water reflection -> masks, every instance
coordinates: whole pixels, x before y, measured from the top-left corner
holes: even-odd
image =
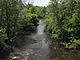
[[[41,19],[38,24],[40,25],[37,27],[37,33],[38,35],[43,34],[43,28],[44,30],[43,21]]]

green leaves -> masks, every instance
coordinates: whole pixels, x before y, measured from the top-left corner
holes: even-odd
[[[38,21],[38,18],[36,17],[38,17],[35,12],[35,6],[34,6],[30,4],[24,7],[24,4],[22,4],[21,0],[1,0],[0,3],[0,51],[4,49],[2,48],[4,48],[8,45],[12,45],[11,44],[13,41],[11,39],[18,34],[18,31],[23,30],[29,31],[30,29],[32,31],[36,29],[36,27],[38,24],[37,25]]]
[[[48,20],[46,20],[47,25],[46,23],[46,29],[49,31],[51,31],[52,37],[58,39],[56,38],[60,39],[58,38],[62,39],[60,41],[66,42],[62,44],[65,45],[66,48],[74,48],[78,47],[79,44],[80,46],[80,1],[78,0],[69,0],[61,1],[61,3],[57,3],[57,1],[55,0],[56,1],[52,0],[50,5],[47,7],[47,11],[48,15],[46,16],[49,16]],[[50,19],[51,18],[53,19]]]
[[[19,17],[18,24],[21,29],[24,28],[27,30],[27,29],[30,30],[35,30],[36,27],[34,26],[37,26],[38,20],[37,15],[35,14],[30,13],[32,12],[27,12],[28,9],[24,8],[19,14]]]
[[[3,49],[7,50],[5,48],[7,47],[8,49],[8,44],[10,44],[10,39],[13,38],[17,30],[17,24],[16,26],[18,14],[19,13],[19,9],[18,0],[1,0],[0,3],[0,51],[5,50]],[[3,52],[0,52],[0,54],[1,53]]]
[[[6,33],[6,29],[4,29],[0,28],[0,46],[1,44],[4,48],[6,45],[5,40],[9,39],[8,38]]]

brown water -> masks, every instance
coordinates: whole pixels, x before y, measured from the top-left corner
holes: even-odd
[[[50,38],[50,36],[43,32],[44,28],[44,22],[45,21],[41,20],[40,19],[39,24],[37,28],[37,33],[33,33],[30,35],[25,35],[21,37],[17,38],[17,41],[22,41],[18,43],[17,44],[17,48],[14,49],[16,50],[9,55],[11,56],[8,56],[8,60],[80,60],[80,52],[76,50],[65,50],[64,48],[60,47],[57,41]]]

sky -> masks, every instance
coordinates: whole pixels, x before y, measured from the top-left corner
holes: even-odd
[[[30,3],[36,6],[47,6],[49,4],[50,0],[24,0],[25,3]]]

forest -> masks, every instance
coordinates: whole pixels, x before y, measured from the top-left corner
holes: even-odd
[[[45,30],[46,28],[48,32],[51,33],[52,37],[52,38],[57,39],[61,42],[59,43],[63,45],[67,48],[77,48],[78,47],[79,49],[80,43],[80,0],[66,0],[59,2],[61,3],[56,2],[58,1],[52,0],[51,3],[47,8],[47,14],[46,17],[47,17],[46,21],[47,19],[46,24],[47,22],[46,26]]]
[[[57,40],[61,46],[64,46],[64,48],[69,49],[79,49],[80,47],[80,0],[62,0],[58,2],[57,0],[51,0],[48,6],[47,7],[43,6],[45,7],[39,6],[34,6],[33,4],[29,4],[29,3],[25,5],[23,4],[21,0],[0,0],[0,56],[1,56],[0,58],[7,54],[7,55],[12,51],[13,51],[12,45],[14,38],[15,37],[21,33],[24,33],[24,31],[29,32],[29,31],[31,32],[36,31],[38,24],[38,23],[40,19],[44,19],[45,23],[44,27],[44,31],[45,33],[49,33],[51,38],[54,40]]]
[[[12,42],[13,44],[12,40],[14,37],[18,35],[21,31],[21,30],[28,31],[34,31],[35,30],[37,25],[39,24],[37,24],[38,22],[38,17],[41,17],[39,18],[44,17],[45,13],[45,7],[42,7],[34,6],[31,4],[26,4],[28,5],[24,6],[21,0],[20,1],[16,0],[1,0],[0,3],[0,54],[5,53],[3,52],[8,52],[8,50],[10,50],[9,53],[10,52],[12,48],[11,47]]]

